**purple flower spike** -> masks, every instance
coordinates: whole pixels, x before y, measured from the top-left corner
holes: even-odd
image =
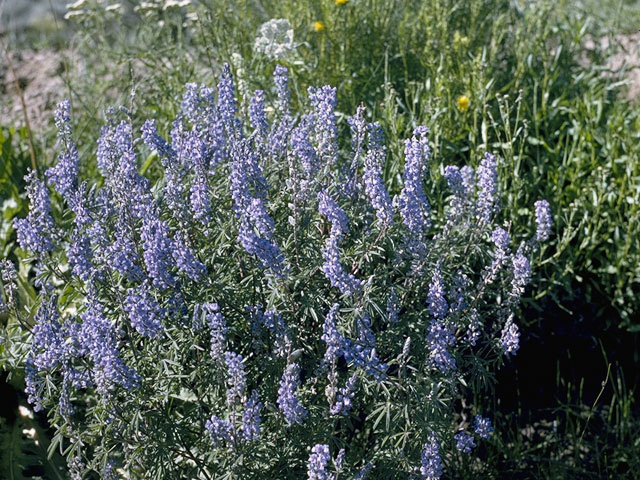
[[[297,423],[301,424],[308,413],[306,409],[301,405],[297,395],[297,390],[300,385],[300,366],[296,363],[290,363],[286,368],[281,379],[277,402],[286,420],[290,424]]]

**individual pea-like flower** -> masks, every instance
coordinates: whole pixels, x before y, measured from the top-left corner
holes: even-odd
[[[374,210],[378,219],[382,225],[387,226],[393,222],[393,212],[391,199],[383,181],[382,172],[386,156],[386,149],[384,145],[384,141],[382,128],[378,122],[367,124],[368,138],[368,151],[364,161],[364,166],[363,177],[365,185],[365,191]]]
[[[398,202],[403,222],[409,233],[408,243],[411,251],[415,253],[423,253],[426,248],[424,241],[431,224],[430,215],[430,205],[424,192],[423,184],[427,170],[427,164],[430,154],[426,136],[428,132],[427,127],[421,126],[415,128],[412,138],[405,140],[405,165],[403,178],[404,184]]]
[[[347,415],[351,408],[353,399],[357,385],[357,375],[353,374],[347,381],[345,387],[340,388],[338,391],[336,401],[330,410],[331,414],[336,415],[340,414],[343,415]]]
[[[427,303],[429,311],[435,319],[443,319],[447,316],[449,307],[445,295],[445,288],[440,265],[439,263],[434,270],[430,284],[427,297]]]
[[[78,152],[76,146],[71,137],[71,119],[70,110],[71,106],[69,100],[65,99],[57,105],[55,116],[55,123],[58,130],[58,137],[63,144],[64,149],[63,153],[59,156],[56,166],[48,169],[46,173],[49,183],[61,194],[63,198],[69,202],[78,186]]]
[[[164,315],[164,311],[153,297],[151,293],[151,289],[146,285],[129,289],[125,302],[124,309],[128,315],[132,326],[142,335],[151,338],[156,337],[162,333],[162,318]]]
[[[338,132],[336,120],[335,110],[337,99],[336,88],[329,86],[325,86],[320,88],[309,87],[308,91],[309,95],[309,99],[314,109],[313,115],[315,128],[315,138],[317,145],[316,151],[322,163],[322,167],[335,167],[338,159]]]
[[[229,406],[240,404],[245,395],[246,389],[246,374],[244,368],[242,355],[233,352],[225,352],[225,361],[227,368],[227,393],[226,391],[227,402]]]
[[[470,453],[476,445],[474,440],[472,436],[463,432],[460,432],[454,435],[454,439],[456,440],[456,448],[460,451],[466,454]]]
[[[456,369],[456,364],[455,359],[449,351],[449,347],[453,346],[455,339],[454,333],[451,328],[441,321],[433,320],[429,328],[429,332],[427,336],[427,346],[429,353],[428,363],[445,374]]]
[[[330,454],[328,445],[324,444],[317,444],[312,448],[312,452],[308,461],[308,480],[329,480],[330,477],[327,471],[327,466],[330,459]]]
[[[531,269],[529,260],[524,253],[524,244],[522,244],[512,259],[513,274],[511,286],[511,290],[509,293],[510,302],[514,303],[521,297],[528,282],[531,276]]]
[[[366,480],[371,472],[374,466],[372,462],[367,462],[355,475],[353,478],[355,480]]]
[[[25,178],[27,193],[30,200],[30,208],[27,217],[23,219],[19,218],[14,220],[14,224],[17,231],[18,242],[21,248],[40,254],[53,250],[54,246],[52,241],[52,237],[55,233],[55,225],[53,219],[50,214],[51,209],[51,205],[47,189],[44,183],[37,176],[36,171],[31,171]]]
[[[487,439],[490,437],[494,430],[491,425],[491,421],[489,418],[485,418],[479,415],[476,415],[474,421],[474,431],[480,438]]]
[[[208,326],[210,330],[211,339],[210,342],[210,354],[213,359],[218,361],[222,361],[224,355],[225,349],[226,336],[228,328],[217,303],[207,303],[202,306]]]
[[[345,234],[348,233],[348,220],[345,213],[329,195],[325,192],[318,193],[318,206],[320,213],[326,216],[331,224],[331,231],[323,249],[323,255],[324,261],[322,269],[332,286],[337,288],[345,295],[353,296],[361,290],[363,283],[354,276],[346,271],[340,262],[339,244]]]
[[[478,199],[479,217],[482,222],[489,222],[494,214],[498,209],[498,178],[496,157],[490,153],[486,153],[477,170],[478,180]]]
[[[256,90],[253,97],[251,98],[249,106],[249,116],[251,125],[260,138],[265,138],[268,132],[269,126],[267,120],[265,108],[265,95],[263,90]]]
[[[73,240],[70,244],[67,250],[67,257],[72,268],[72,272],[82,280],[86,282],[90,281],[93,276],[97,271],[92,262],[93,254],[90,245],[89,237],[83,236]]]
[[[172,255],[175,262],[179,269],[187,275],[191,280],[198,281],[206,272],[206,266],[195,258],[191,250],[186,245],[186,234],[179,232],[174,236],[172,248]]]
[[[519,348],[519,339],[520,335],[518,326],[514,323],[513,319],[513,315],[511,315],[505,324],[502,330],[501,334],[500,343],[501,347],[505,354],[512,355],[516,353]]]
[[[420,469],[421,477],[426,480],[439,480],[443,473],[441,456],[440,455],[440,446],[438,441],[434,434],[430,434],[428,440],[424,445],[421,455],[421,465]]]
[[[395,288],[392,288],[389,296],[386,303],[387,313],[387,318],[389,322],[394,324],[398,322],[398,317],[400,308],[399,307],[399,299]]]
[[[300,385],[300,366],[296,363],[289,363],[283,373],[278,394],[277,403],[285,418],[289,424],[297,423],[301,424],[308,413],[306,409],[301,405],[297,395],[297,391]]]
[[[254,389],[249,397],[245,402],[242,419],[242,425],[241,429],[243,437],[246,441],[254,441],[258,440],[260,434],[261,424],[260,410],[262,409],[263,405],[260,401],[258,392]]]
[[[176,281],[170,270],[176,262],[173,257],[174,251],[174,246],[169,236],[169,229],[166,222],[157,218],[156,213],[150,210],[143,220],[143,224],[141,230],[141,237],[143,244],[143,257],[149,274],[155,287],[165,289],[176,285]]]
[[[232,135],[235,131],[237,126],[235,117],[237,110],[234,84],[230,66],[228,63],[224,63],[219,82],[217,86],[218,94],[217,113],[227,131],[227,135]]]
[[[221,419],[214,415],[205,423],[205,428],[209,434],[214,445],[215,446],[219,446],[223,444],[223,442],[230,442],[232,438],[233,427],[229,421]]]
[[[535,202],[534,207],[535,205],[536,233],[536,241],[541,242],[548,240],[551,232],[552,222],[552,217],[549,203],[545,200],[540,200]]]

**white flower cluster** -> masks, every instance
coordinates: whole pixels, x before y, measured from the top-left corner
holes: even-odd
[[[124,14],[125,10],[122,3],[109,0],[78,0],[66,5],[67,11],[64,17],[66,20],[77,21],[87,20],[93,16],[100,16],[106,14]],[[192,0],[146,0],[138,3],[133,10],[140,15],[147,16],[153,15],[163,11],[178,10],[192,5]],[[197,14],[194,12],[189,12],[186,16],[187,20],[192,22],[197,20]]]
[[[77,0],[77,2],[66,4],[67,11],[64,17],[66,20],[79,21],[86,19],[97,13],[116,14],[122,13],[123,8],[120,2],[113,3],[106,0]]]
[[[261,25],[258,36],[255,41],[254,50],[263,54],[273,60],[282,60],[286,58],[295,50],[296,46],[293,41],[294,33],[293,29],[290,23],[287,19],[272,19]]]

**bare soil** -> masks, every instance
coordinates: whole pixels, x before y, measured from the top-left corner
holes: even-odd
[[[0,63],[0,125],[25,125],[22,103],[20,99],[20,91],[23,96],[32,130],[38,131],[47,127],[53,118],[53,113],[58,102],[68,95],[68,91],[63,80],[65,67],[62,55],[58,52],[51,50],[34,51],[30,50],[22,50],[9,53],[9,59],[3,57]]]

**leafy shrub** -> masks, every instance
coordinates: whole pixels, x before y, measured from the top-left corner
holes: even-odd
[[[364,106],[349,118],[350,146],[341,148],[334,87],[309,88],[309,110],[297,119],[291,112],[287,68],[275,68],[275,95],[256,90],[244,112],[239,110],[229,65],[225,66],[216,89],[189,83],[167,142],[152,119],[141,127],[141,138],[135,138],[128,109],[110,110],[98,141],[97,163],[102,179],[95,184],[78,179],[79,155],[71,133],[69,101],[61,103],[55,116],[63,151],[46,176],[55,196],[33,171],[28,177],[29,215],[15,222],[20,245],[34,254],[40,298],[32,310],[35,322],[26,363],[26,391],[35,410],[47,409],[57,434],[53,441],[68,458],[73,479],[92,469],[103,478],[286,478],[344,476],[387,478],[439,478],[444,469],[455,469],[493,430],[486,412],[476,411],[472,398],[491,386],[493,371],[518,350],[519,330],[513,314],[531,274],[529,257],[551,233],[550,205],[544,200],[535,204],[537,236],[527,241],[512,237],[519,229],[500,222],[499,160],[487,152],[477,168],[448,166],[443,170],[449,194],[441,213],[432,208],[425,192],[430,156],[426,127],[419,125],[405,142],[402,190],[392,199],[382,179],[387,153],[380,124],[366,122]],[[138,157],[142,142],[153,152],[145,163],[160,171],[154,184],[139,173]],[[4,263],[5,291],[11,286],[12,266]]]
[[[445,163],[477,166],[478,152],[493,151],[504,159],[500,172],[508,218],[516,226],[534,214],[529,207],[540,196],[550,200],[562,234],[547,247],[549,261],[539,271],[530,300],[550,294],[558,304],[577,297],[595,305],[603,317],[603,328],[613,325],[638,328],[640,280],[640,238],[638,172],[639,125],[637,109],[619,97],[623,78],[615,74],[603,75],[605,59],[613,53],[598,47],[586,55],[586,40],[609,34],[575,2],[521,2],[485,0],[462,1],[446,0],[392,2],[377,0],[325,1],[231,2],[212,0],[164,9],[158,0],[127,28],[111,28],[115,22],[110,11],[96,10],[79,31],[78,44],[92,64],[76,83],[101,101],[87,107],[81,125],[96,125],[108,91],[127,92],[132,85],[145,90],[146,100],[137,104],[138,115],[166,120],[176,112],[165,99],[177,97],[184,82],[212,74],[221,58],[232,58],[243,90],[266,87],[274,56],[255,46],[263,25],[275,18],[290,22],[294,40],[287,42],[285,61],[296,66],[292,103],[297,112],[307,86],[319,83],[336,85],[341,93],[338,112],[352,112],[362,101],[391,135],[391,160],[384,175],[392,192],[399,192],[402,161],[394,142],[410,135],[412,124],[430,124],[433,153]],[[596,12],[612,20],[611,6]],[[313,24],[320,20],[325,28],[315,32]],[[112,78],[115,67],[123,73]],[[606,314],[613,306],[618,315]]]

